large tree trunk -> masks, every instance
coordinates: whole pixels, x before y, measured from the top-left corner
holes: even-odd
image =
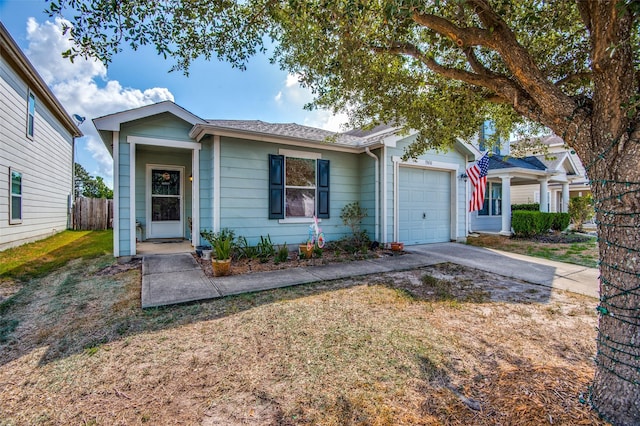
[[[640,113],[629,106],[638,88],[638,77],[634,74],[633,51],[630,40],[634,20],[622,9],[617,1],[579,1],[582,15],[590,31],[592,44],[593,102],[578,105],[567,125],[561,126],[569,137],[566,141],[575,149],[585,165],[592,185],[598,228],[600,256],[600,297],[595,379],[591,391],[591,402],[602,417],[616,425],[640,425]]]
[[[631,146],[622,150],[636,151],[623,156],[627,159],[616,164],[596,158],[602,165],[592,165],[592,186],[597,212],[600,258],[600,302],[598,309],[600,315],[597,343],[596,372],[591,395],[592,404],[605,419],[616,425],[640,425],[640,190],[640,140],[627,141]],[[619,144],[612,148],[617,152]]]

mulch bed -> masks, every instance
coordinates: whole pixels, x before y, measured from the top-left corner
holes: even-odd
[[[310,259],[301,258],[297,252],[290,252],[288,260],[284,262],[276,263],[273,258],[266,262],[262,262],[258,259],[233,259],[231,263],[231,275],[238,275],[287,269],[294,268],[316,266],[360,260],[370,259],[404,254],[404,251],[392,251],[388,249],[381,249],[369,250],[365,253],[360,253],[350,254],[341,250],[329,249],[324,248],[322,252],[322,257],[315,256]],[[213,277],[213,270],[211,260],[206,260],[194,253],[193,255],[195,259],[201,266],[207,276]]]
[[[526,240],[543,243],[562,244],[582,243],[590,241],[592,237],[581,234],[569,233],[551,233],[549,234],[526,238]]]

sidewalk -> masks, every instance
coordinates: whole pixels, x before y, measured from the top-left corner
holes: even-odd
[[[147,308],[221,297],[328,280],[414,269],[444,262],[450,262],[545,286],[574,292],[597,298],[599,289],[599,269],[568,264],[456,243],[443,243],[408,247],[405,255],[326,265],[215,278],[208,278],[190,253],[143,256],[141,308]]]

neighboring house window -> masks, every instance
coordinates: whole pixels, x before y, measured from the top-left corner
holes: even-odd
[[[22,223],[22,173],[21,173],[11,169],[9,171],[10,182],[9,211],[9,224],[17,224]]]
[[[485,197],[483,207],[482,209],[478,211],[478,215],[485,216],[501,216],[502,212],[502,183],[496,183],[488,182],[487,187],[485,191]]]
[[[320,159],[318,155],[292,152],[284,155],[269,155],[269,219],[282,219],[311,218],[315,215],[319,218],[329,218],[329,161]]]
[[[479,151],[485,151],[491,148],[492,152],[499,155],[501,154],[501,139],[498,137],[497,144],[490,147],[487,140],[495,134],[495,130],[492,122],[486,120],[481,126],[480,130],[479,139]]]
[[[32,92],[28,92],[28,100],[27,123],[27,135],[30,139],[34,137],[35,114],[36,106],[36,101],[35,96]]]

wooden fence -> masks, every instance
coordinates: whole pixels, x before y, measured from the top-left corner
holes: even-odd
[[[76,199],[74,204],[73,221],[73,230],[104,230],[112,227],[113,223],[113,200],[92,198],[81,198]]]

